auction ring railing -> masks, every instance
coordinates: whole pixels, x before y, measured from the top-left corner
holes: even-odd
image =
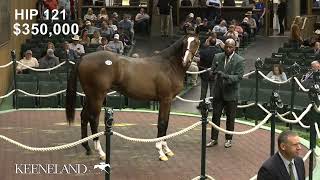
[[[10,143],[27,150],[34,151],[42,152],[47,151],[53,151],[65,149],[73,147],[78,145],[84,142],[95,138],[104,135],[109,135],[113,134],[119,137],[130,141],[141,142],[156,142],[172,138],[178,136],[187,132],[193,129],[202,124],[205,128],[207,123],[214,128],[227,134],[243,135],[254,132],[267,122],[271,118],[271,138],[271,144],[273,143],[273,146],[271,145],[271,152],[274,151],[274,129],[275,117],[287,123],[298,123],[304,128],[310,128],[310,149],[306,155],[305,154],[304,161],[310,156],[310,161],[309,161],[311,169],[309,168],[310,179],[312,179],[312,172],[314,152],[314,148],[316,147],[315,140],[316,137],[315,134],[320,138],[320,133],[318,125],[315,121],[311,122],[309,126],[305,125],[301,122],[305,115],[312,110],[320,114],[320,107],[318,107],[313,103],[308,105],[306,109],[299,117],[292,110],[282,114],[280,114],[275,110],[269,111],[259,103],[256,97],[256,102],[244,105],[239,105],[238,108],[245,108],[250,107],[256,105],[267,114],[263,120],[258,124],[252,128],[241,132],[231,131],[226,130],[222,128],[207,120],[208,115],[207,112],[201,114],[203,115],[202,120],[186,128],[175,133],[173,133],[163,137],[151,139],[142,139],[130,137],[111,130],[111,126],[108,134],[107,131],[94,134],[86,138],[79,140],[75,142],[59,146],[38,148],[24,145],[0,134],[0,138]],[[252,74],[260,75],[267,80],[273,83],[280,84],[291,82],[293,83],[296,82],[303,91],[308,92],[309,89],[304,88],[298,79],[294,76],[288,79],[287,81],[281,83],[273,80],[264,75],[261,71],[256,70],[248,73],[244,75],[244,77],[248,76]],[[28,96],[39,97],[48,97],[57,95],[65,92],[65,89],[54,93],[44,95],[36,94],[32,94],[19,89],[15,88],[5,95],[1,96],[0,95],[0,99],[9,97],[11,95],[18,92],[22,93]],[[20,64],[25,67],[32,70],[37,71],[51,71],[56,69],[63,65],[68,63],[75,64],[74,62],[70,61],[63,62],[56,66],[51,68],[45,69],[38,69],[34,68],[24,65],[19,62],[15,62],[14,57],[12,56],[14,60],[5,65],[1,65],[0,68],[5,68],[12,65],[15,70],[16,63]],[[187,102],[194,103],[204,102],[213,99],[213,97],[209,97],[205,99],[201,100],[188,100],[183,98],[179,96],[176,96],[177,99]],[[209,68],[203,71],[195,72],[186,72],[192,74],[198,74],[206,72],[212,70]],[[292,114],[294,118],[293,120],[283,117],[289,114]],[[200,179],[204,177],[210,177],[202,172]],[[78,92],[76,93],[81,96],[86,96],[82,93]],[[111,92],[106,95],[114,94],[116,92]],[[206,145],[203,142],[202,147]],[[293,77],[294,81],[291,80]],[[107,122],[106,127],[107,129]]]
[[[42,152],[55,151],[61,150],[68,149],[100,136],[105,135],[107,135],[106,134],[105,130],[104,132],[100,132],[92,135],[80,140],[70,143],[62,145],[50,147],[31,147],[23,144],[19,142],[13,140],[5,136],[1,135],[0,134],[0,139],[2,139],[8,142],[26,150],[38,152]],[[203,122],[199,121],[179,131],[159,138],[147,139],[135,138],[124,135],[115,131],[111,131],[112,134],[129,141],[138,142],[148,143],[153,142],[157,142],[169,139],[183,134],[197,127],[203,123]],[[261,104],[258,104],[261,109],[265,111],[268,115],[260,123],[251,129],[245,131],[239,132],[233,131],[229,131],[222,128],[209,121],[207,121],[212,127],[227,134],[242,135],[243,135],[254,132],[258,129],[268,121],[272,115],[269,111],[264,108]],[[312,154],[312,150],[309,150],[307,154],[303,157],[304,161]],[[316,125],[318,135],[319,137],[319,130],[317,124]],[[308,106],[308,111],[310,111],[311,107],[312,106]],[[282,117],[279,113],[277,117]],[[257,177],[255,176],[250,179],[254,179]],[[290,121],[290,123],[295,123],[291,121]],[[205,175],[207,176],[212,178],[211,176]]]

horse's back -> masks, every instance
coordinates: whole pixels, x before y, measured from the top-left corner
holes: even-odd
[[[107,91],[111,88],[131,97],[134,97],[140,99],[150,99],[154,100],[160,98],[159,94],[167,94],[172,92],[172,88],[176,89],[177,83],[174,79],[177,79],[176,75],[172,69],[172,64],[168,63],[165,60],[153,57],[139,58],[132,58],[123,56],[107,51],[100,51],[83,56],[79,68],[79,76],[82,87],[86,94],[86,91],[100,91],[98,90]]]
[[[116,79],[122,78],[119,70],[122,65],[122,63],[118,55],[114,53],[106,51],[100,51],[88,54],[82,57],[78,69],[79,79],[82,87],[85,92],[89,89],[101,90],[102,91],[109,88],[108,86]]]

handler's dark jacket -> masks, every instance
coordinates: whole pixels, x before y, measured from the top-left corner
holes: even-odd
[[[214,69],[216,65],[218,65],[216,69],[216,71],[220,71],[224,72],[227,76],[227,78],[215,78],[214,83],[215,87],[213,89],[212,95],[213,95],[215,99],[220,99],[226,101],[237,101],[240,95],[239,94],[240,86],[240,82],[244,73],[244,58],[235,53],[229,61],[225,67],[225,53],[223,52],[224,53],[219,53],[214,56],[214,59],[212,63],[212,68]]]
[[[221,53],[222,52],[220,47],[216,46],[210,46],[205,48],[201,50],[200,51],[200,61],[198,65],[199,69],[199,71],[204,70],[211,67],[212,66],[212,62],[214,58],[215,54]],[[208,81],[209,79],[209,72],[205,72],[200,74],[201,79],[204,80]]]

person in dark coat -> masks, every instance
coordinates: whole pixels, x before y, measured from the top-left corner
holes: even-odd
[[[277,12],[278,18],[279,19],[280,31],[279,35],[284,35],[284,22],[283,22],[286,15],[286,4],[285,0],[281,0],[279,5],[278,6]]]
[[[265,161],[259,171],[257,176],[257,180],[305,180],[305,169],[303,159],[299,157],[299,153],[301,149],[299,136],[295,132],[289,131],[285,131],[279,134],[278,141],[278,147],[279,151],[271,157]]]
[[[160,24],[161,34],[163,37],[167,37],[169,34],[170,16],[170,9],[172,8],[173,4],[172,0],[159,0],[157,6],[158,13],[160,16]]]
[[[46,56],[45,56],[39,60],[39,68],[42,69],[52,68],[58,65],[59,63],[59,58],[54,55],[54,50],[52,49],[48,49],[47,52]]]
[[[63,44],[63,49],[60,56],[59,57],[61,61],[63,60],[67,60],[67,59],[71,61],[74,61],[80,58],[80,56],[72,49],[70,49],[69,43],[70,42],[66,41]]]
[[[215,54],[219,53],[223,52],[222,51],[219,45],[216,45],[216,38],[212,38],[209,43],[210,43],[209,46],[201,50],[200,49],[199,55],[200,53],[200,61],[198,67],[199,67],[199,71],[201,71],[211,67],[212,66],[212,62],[214,58]],[[209,77],[209,73],[208,71],[200,74],[201,82],[201,91],[200,100],[202,100],[205,98],[206,98],[208,88],[209,86],[210,92],[210,98],[212,95],[212,91],[213,83],[211,79]]]
[[[213,99],[213,111],[212,122],[218,126],[220,126],[222,111],[224,109],[226,113],[226,129],[230,131],[234,131],[234,126],[237,104],[239,97],[240,85],[244,72],[244,61],[246,60],[235,52],[236,44],[235,40],[231,39],[226,39],[224,48],[225,52],[216,54],[212,63],[212,69],[216,69],[211,74],[214,78],[214,85],[212,93]],[[218,144],[218,137],[219,131],[212,127],[211,137],[211,141],[207,145],[207,147],[211,147]],[[225,140],[224,147],[229,149],[232,145],[232,134],[225,134]]]

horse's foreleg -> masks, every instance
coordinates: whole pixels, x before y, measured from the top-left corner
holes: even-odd
[[[160,100],[160,106],[158,120],[158,133],[157,137],[161,137],[166,135],[167,130],[168,126],[169,116],[171,104],[171,99]],[[168,159],[167,155],[168,156],[170,157],[174,155],[174,154],[169,148],[167,145],[166,141],[161,141],[156,143],[156,148],[158,149],[159,155],[159,159],[163,161],[169,160]]]
[[[89,104],[90,102],[90,118],[89,118],[92,135],[98,133],[99,119],[99,115],[101,111],[101,107],[104,99],[103,97],[99,98],[98,97],[94,99],[92,98],[91,97]],[[95,151],[96,151],[99,153],[99,157],[101,160],[105,160],[106,156],[105,152],[103,151],[98,137],[93,139]]]
[[[170,148],[168,146],[166,141],[163,141],[162,145],[164,153],[166,154],[166,156],[170,157],[174,156],[174,154]]]
[[[105,160],[106,156],[105,152],[103,151],[101,146],[100,141],[98,138],[94,138],[93,141],[94,142],[94,146],[95,150],[99,153],[99,157],[101,160]],[[90,125],[92,133],[93,134],[97,133],[98,132],[99,118],[97,117]]]
[[[88,119],[87,114],[87,110],[84,106],[84,108],[81,113],[81,137],[82,139],[87,137],[87,131]],[[82,142],[82,146],[86,149],[86,154],[91,156],[92,152],[88,143],[88,141],[87,141],[83,143]]]

